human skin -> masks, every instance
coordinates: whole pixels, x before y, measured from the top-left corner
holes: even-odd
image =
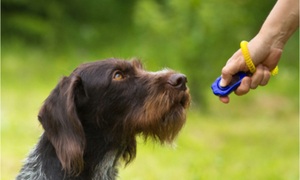
[[[267,84],[271,76],[270,71],[274,69],[277,65],[280,59],[283,50],[286,43],[293,33],[298,29],[299,25],[299,0],[278,0],[262,26],[259,32],[248,44],[248,49],[253,62],[256,66],[256,70],[252,77],[248,76],[243,79],[240,86],[235,90],[235,94],[240,96],[246,94],[252,89],[256,89],[259,85],[263,86]],[[225,66],[223,67],[221,76],[222,76],[220,84],[221,86],[225,86],[229,84],[231,80],[233,75],[240,71],[244,71],[245,72],[249,71],[244,59],[243,55],[240,49],[238,49],[227,62]],[[220,101],[224,103],[229,103],[230,100],[228,96],[223,96],[225,97],[220,97]]]

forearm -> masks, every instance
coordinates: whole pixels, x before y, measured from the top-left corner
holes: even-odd
[[[292,34],[296,31],[299,26],[299,0],[278,0],[276,4],[265,21],[259,33],[260,37],[264,38],[266,42],[270,45],[270,47],[282,49]]]

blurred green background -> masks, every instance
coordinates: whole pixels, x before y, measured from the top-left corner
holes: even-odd
[[[120,167],[120,179],[139,179],[143,180],[170,179],[204,180],[226,179],[235,180],[246,179],[294,180],[298,179],[298,168],[299,90],[299,34],[297,30],[286,46],[279,65],[280,69],[279,76],[272,77],[267,87],[261,87],[245,96],[239,97],[232,95],[230,104],[224,105],[211,93],[210,86],[219,74],[227,59],[238,49],[240,40],[250,40],[259,30],[261,25],[276,1],[242,0],[209,0],[91,0],[87,1],[73,0],[54,0],[50,1],[30,0],[1,0],[1,27],[2,35],[1,54],[2,58],[1,75],[2,90],[1,101],[1,180],[14,179],[30,149],[35,145],[42,131],[36,117],[42,103],[61,77],[69,74],[80,63],[112,57],[128,59],[132,57],[140,58],[148,70],[155,71],[167,67],[177,70],[187,75],[193,99],[187,122],[176,141],[177,147],[163,147],[151,142],[145,143],[139,139],[137,159],[126,168]]]

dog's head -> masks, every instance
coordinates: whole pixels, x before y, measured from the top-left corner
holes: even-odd
[[[143,69],[141,64],[138,60],[129,61],[125,61],[114,59],[109,59],[104,61],[100,61],[84,64],[75,69],[71,75],[62,79],[46,100],[39,113],[39,120],[45,130],[45,134],[51,142],[55,149],[62,166],[67,172],[75,174],[79,173],[83,170],[84,162],[83,157],[86,152],[88,138],[100,138],[105,139],[102,142],[126,146],[123,155],[124,159],[128,162],[135,156],[135,135],[142,134],[145,138],[151,137],[162,142],[172,142],[182,127],[185,122],[186,109],[188,108],[190,101],[190,97],[186,84],[187,80],[185,76],[166,69],[158,72],[148,72]]]

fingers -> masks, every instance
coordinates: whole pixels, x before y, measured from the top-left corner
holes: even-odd
[[[278,63],[282,53],[282,49],[270,47],[270,45],[261,38],[260,33],[249,42],[248,47],[249,52],[251,56],[253,62],[256,66],[256,72],[250,77],[245,77],[242,81],[239,87],[235,90],[235,94],[240,96],[248,93],[251,89],[255,89],[259,86],[265,86],[269,80],[271,75],[270,71],[274,69]],[[243,55],[240,49],[232,55],[223,68],[221,77],[220,85],[224,87],[230,84],[233,75],[241,71],[245,72],[249,71],[247,66]],[[219,97],[220,101],[224,103],[229,103],[229,97]]]
[[[271,76],[271,74],[268,67],[264,66],[260,64],[256,68],[256,72],[250,77],[251,76],[246,76],[242,81],[239,87],[235,90],[235,94],[239,96],[241,96],[247,94],[250,90],[251,89],[255,89],[259,86],[265,86],[268,82]],[[228,96],[223,96],[225,97],[219,97],[219,100],[224,103],[226,104],[229,103],[230,99]],[[229,79],[232,77],[228,78],[225,75],[225,77],[228,79]]]
[[[239,96],[243,95],[249,92],[251,84],[251,77],[250,77],[246,76],[248,77],[243,78],[241,83],[239,87],[235,90],[235,94]]]
[[[271,77],[271,73],[267,67],[263,66],[264,70],[264,77],[261,82],[260,85],[263,86],[267,85]]]
[[[251,79],[252,79],[251,82],[251,86],[250,84],[251,89],[256,89],[259,85],[263,86],[267,84],[271,76],[271,74],[268,68],[260,64],[260,65],[257,66],[256,71],[253,75]]]
[[[221,77],[220,85],[223,87],[227,86],[231,81],[232,80],[232,76],[240,71],[247,71],[247,68],[244,62],[243,55],[242,57],[241,50],[238,50],[228,61],[226,65],[223,67]]]
[[[229,70],[228,72],[228,70],[223,68],[222,73],[220,84],[221,87],[224,87],[228,85],[232,79],[232,75],[231,75]]]
[[[240,96],[246,94],[251,90],[249,89],[256,89],[259,85],[261,86],[265,86],[268,82],[271,76],[270,72],[268,68],[262,65],[258,65],[256,69],[256,72],[250,77],[245,77],[242,81],[240,86],[235,90],[235,94]]]
[[[229,98],[228,96],[220,96],[219,99],[220,101],[226,104],[228,104],[230,99]]]

